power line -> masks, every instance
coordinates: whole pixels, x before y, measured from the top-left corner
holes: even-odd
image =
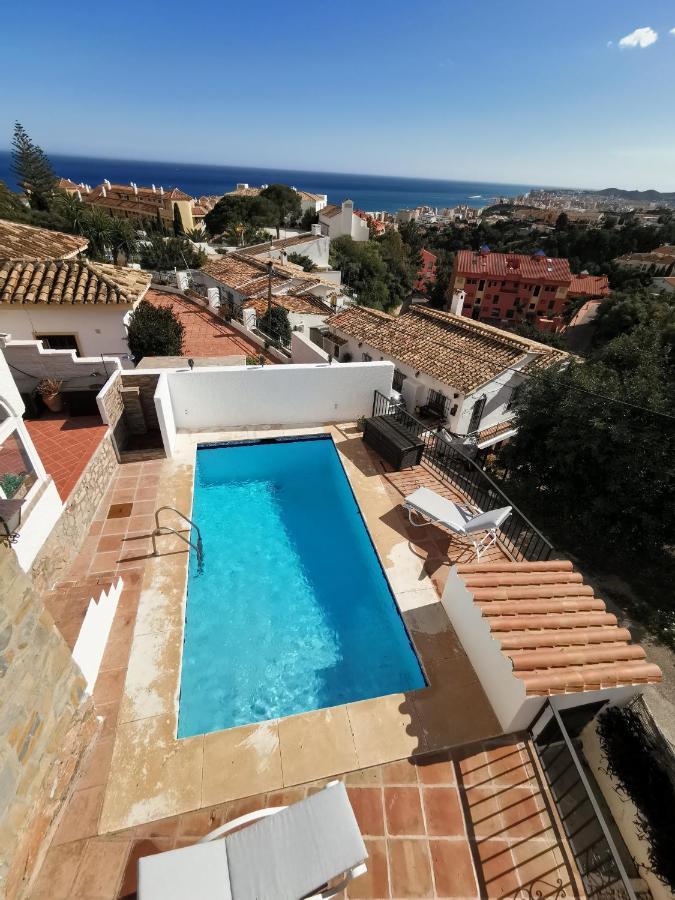
[[[675,421],[675,416],[667,413],[656,410],[586,389],[567,382],[566,387],[589,396],[609,402],[621,405],[625,407],[669,420]],[[431,343],[455,353],[472,357],[485,364],[485,359],[477,354],[465,349],[460,350],[434,338],[425,338],[426,342]],[[511,371],[523,377],[530,378],[540,378],[545,381],[552,384],[551,380],[542,375],[537,376],[512,366],[504,366],[502,371]],[[390,326],[395,330],[399,330],[409,336],[405,329],[392,322]],[[525,347],[522,352],[526,352]]]

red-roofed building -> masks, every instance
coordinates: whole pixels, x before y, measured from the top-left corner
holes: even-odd
[[[600,276],[594,276],[582,273],[581,275],[573,275],[568,294],[569,298],[600,299],[609,296],[610,292],[608,277],[604,275]]]
[[[462,314],[487,323],[506,326],[528,321],[541,330],[552,331],[562,326],[562,313],[566,305],[572,278],[568,260],[561,258],[549,258],[541,250],[532,255],[493,253],[484,246],[480,251],[462,250],[457,252],[454,265],[451,297],[461,290],[465,292]]]
[[[423,294],[428,292],[431,286],[436,281],[437,256],[423,248],[421,251],[421,264],[417,274],[417,279],[413,286],[414,290]]]

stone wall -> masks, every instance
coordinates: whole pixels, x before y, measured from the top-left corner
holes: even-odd
[[[103,440],[92,457],[71,494],[61,515],[50,535],[38,554],[31,568],[30,574],[37,591],[44,592],[51,589],[61,574],[74,558],[86,536],[95,512],[109,484],[118,462],[109,433]]]
[[[30,579],[20,568],[14,552],[4,544],[0,546],[0,897],[21,898],[51,835],[51,828],[66,798],[83,752],[96,732],[96,722],[91,701],[84,695],[84,679]]]
[[[110,425],[113,441],[113,446],[119,458],[127,443],[128,431],[124,414],[124,406],[121,393],[122,381],[119,371],[114,377],[103,394],[99,396],[99,408],[102,414],[102,418]]]
[[[145,419],[145,423],[148,431],[154,431],[159,430],[159,425],[154,400],[154,396],[159,379],[159,374],[147,374],[125,373],[121,378],[122,388],[138,388],[140,404],[142,408]]]

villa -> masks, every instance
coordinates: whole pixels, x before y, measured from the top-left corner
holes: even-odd
[[[0,354],[0,582],[2,588],[0,733],[2,888],[7,898],[129,898],[135,896],[138,859],[188,845],[243,814],[304,799],[335,777],[343,781],[368,853],[367,870],[348,887],[348,897],[586,896],[602,888],[626,898],[649,890],[616,830],[599,807],[577,749],[595,742],[594,717],[608,705],[625,703],[662,675],[575,570],[503,495],[493,495],[488,509],[509,506],[509,517],[477,564],[472,543],[445,528],[408,519],[402,501],[421,487],[474,514],[485,475],[457,449],[439,450],[428,436],[418,463],[397,472],[363,441],[356,421],[371,417],[379,397],[390,397],[395,367],[389,360],[328,364],[151,368],[130,372],[113,363],[96,395],[99,440],[85,448],[48,526],[40,505],[62,475],[57,454],[42,456],[23,419],[24,402],[4,355]],[[152,456],[119,457],[114,444],[140,414],[153,421],[161,440]],[[402,433],[421,424],[399,408],[388,419]],[[564,798],[558,789],[561,764],[568,775]],[[49,357],[31,350],[48,372]],[[94,365],[71,354],[69,365]],[[61,437],[74,442],[78,428]]]
[[[336,359],[357,361],[388,360],[394,364],[393,388],[408,412],[429,417],[451,433],[475,444],[479,450],[484,450],[512,436],[516,430],[512,407],[512,397],[530,367],[543,368],[565,360],[568,354],[539,343],[453,313],[415,306],[401,316],[394,316],[361,306],[354,306],[337,313],[328,323],[328,328],[322,337],[323,345]]]

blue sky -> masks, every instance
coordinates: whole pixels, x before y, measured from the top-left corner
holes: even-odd
[[[18,118],[47,152],[112,157],[270,166],[286,168],[577,186],[675,189],[675,2],[671,0],[407,0],[307,0],[185,3],[118,0],[116,4],[41,1],[9,4],[3,11],[0,62],[0,146],[8,146],[13,121]],[[650,29],[623,43],[618,42],[638,29]]]

